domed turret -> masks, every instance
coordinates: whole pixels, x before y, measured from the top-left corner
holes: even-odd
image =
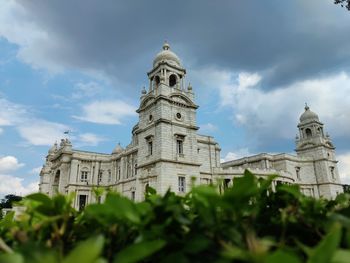
[[[163,46],[163,50],[157,54],[153,62],[153,67],[156,67],[160,62],[164,61],[168,62],[168,63],[176,66],[181,67],[181,63],[179,58],[175,53],[170,50],[170,46],[166,41]]]
[[[306,103],[305,107],[305,111],[300,117],[300,122],[313,121],[313,120],[318,121],[319,121],[319,118],[317,114],[310,110],[309,106]]]
[[[112,153],[114,154],[118,154],[122,152],[123,150],[123,149],[120,144],[119,142],[116,147],[114,149]]]

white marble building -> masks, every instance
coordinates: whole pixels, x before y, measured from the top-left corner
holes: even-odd
[[[155,188],[157,192],[163,194],[170,188],[180,194],[186,193],[191,187],[192,181],[205,185],[222,178],[224,187],[232,183],[232,177],[241,176],[246,168],[260,176],[266,176],[273,173],[279,175],[275,183],[282,182],[299,184],[305,194],[317,197],[323,196],[331,199],[343,190],[339,177],[335,155],[335,149],[328,135],[324,134],[323,125],[319,120],[318,116],[306,106],[298,125],[299,135],[296,139],[296,155],[284,154],[261,154],[223,163],[220,163],[220,147],[213,137],[198,134],[198,128],[196,122],[196,112],[198,107],[195,103],[192,86],[184,87],[186,72],[177,55],[171,51],[169,45],[165,43],[162,51],[157,54],[153,62],[153,68],[148,72],[149,84],[148,90],[143,89],[140,99],[140,105],[137,111],[139,115],[139,120],[132,130],[132,139],[130,144],[124,149],[118,144],[111,154],[89,152],[73,149],[69,139],[63,139],[59,146],[55,143],[48,153],[46,161],[40,174],[40,191],[51,196],[57,192],[64,193],[76,192],[75,208],[81,208],[88,203],[101,201],[93,193],[93,187],[103,187],[115,190],[134,200],[142,200],[147,186]]]

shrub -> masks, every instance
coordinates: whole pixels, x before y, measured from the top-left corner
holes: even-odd
[[[12,263],[31,262],[55,263],[60,262],[125,262],[257,262],[265,263],[332,262],[336,263],[349,262],[350,254],[350,211],[349,204],[350,198],[348,194],[341,194],[334,200],[316,199],[302,195],[296,185],[279,185],[274,192],[270,189],[273,176],[266,180],[257,178],[247,170],[243,177],[235,178],[233,185],[220,195],[216,186],[196,186],[185,196],[179,196],[169,191],[163,196],[156,195],[153,189],[149,189],[143,202],[136,203],[116,193],[108,193],[104,204],[92,204],[87,206],[84,211],[78,212],[71,207],[73,196],[58,195],[52,198],[39,193],[27,196],[21,203],[28,208],[18,220],[13,220],[13,214],[8,215],[0,221],[0,262]]]

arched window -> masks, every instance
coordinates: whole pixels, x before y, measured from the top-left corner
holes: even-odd
[[[52,186],[52,192],[55,194],[59,192],[59,188],[60,174],[60,170],[57,170],[55,176],[54,175],[54,180]]]
[[[160,83],[160,77],[159,76],[155,76],[155,80],[154,78],[155,84],[155,88],[159,88],[158,87]]]
[[[306,137],[308,138],[312,137],[312,133],[311,129],[307,128],[305,131]]]
[[[53,184],[56,185],[58,185],[60,180],[60,170],[57,170],[57,171],[55,175]]]
[[[171,87],[175,86],[177,82],[177,78],[175,74],[171,74],[173,75],[170,75],[169,80],[169,86]]]

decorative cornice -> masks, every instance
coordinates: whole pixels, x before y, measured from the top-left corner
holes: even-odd
[[[180,164],[194,166],[201,166],[201,164],[197,163],[196,163],[181,161],[174,160],[168,159],[158,158],[160,159],[155,160],[139,165],[138,164],[138,168],[142,168],[150,165],[159,163],[160,162],[165,162],[169,163]]]
[[[146,74],[149,76],[150,76],[154,73],[163,65],[165,65],[171,68],[173,68],[177,70],[178,70],[184,74],[186,74],[186,69],[183,68],[169,63],[165,61],[162,61],[158,63],[156,67],[155,67]]]

